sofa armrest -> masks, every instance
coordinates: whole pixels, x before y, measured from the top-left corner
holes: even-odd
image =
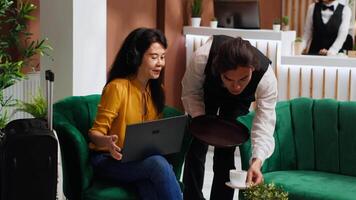
[[[181,151],[178,153],[172,154],[165,156],[167,160],[173,167],[177,180],[180,180],[182,169],[183,164],[185,159],[185,156],[189,148],[192,138],[188,131],[188,128],[186,128],[183,139],[181,147]],[[172,117],[176,116],[183,115],[183,113],[176,109],[172,107],[166,106],[164,109],[163,114],[163,118]]]
[[[241,161],[241,166],[243,170],[248,170],[249,166],[249,161],[252,155],[251,146],[251,142],[250,137],[246,142],[239,146]],[[252,124],[253,122],[254,112],[252,112],[244,116],[238,117],[238,119],[237,120],[247,127],[249,131],[249,136],[251,133]]]
[[[173,166],[173,170],[175,173],[177,180],[180,180],[182,171],[182,167],[185,159],[186,154],[188,150],[192,139],[191,135],[186,129],[183,139],[181,149],[179,153],[172,154],[165,156],[168,162]]]
[[[82,194],[80,192],[88,188],[91,182],[93,175],[93,170],[90,164],[89,154],[89,150],[87,142],[81,132],[76,128],[72,125],[66,122],[60,122],[55,124],[55,129],[57,133],[59,140],[61,149],[63,166],[64,184],[64,192],[66,196],[70,199],[79,199]]]

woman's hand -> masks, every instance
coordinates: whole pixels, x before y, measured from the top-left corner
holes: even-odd
[[[91,131],[90,133],[89,131],[89,137],[92,142],[97,146],[101,148],[107,148],[109,151],[112,157],[117,160],[121,160],[122,156],[121,152],[120,154],[121,148],[116,145],[117,139],[118,141],[118,136],[116,135],[105,135],[99,132],[95,131]]]
[[[109,150],[112,157],[117,160],[121,160],[122,159],[121,148],[116,145],[117,139],[118,141],[118,136],[116,135],[111,135],[107,136],[107,146]]]
[[[249,169],[247,173],[247,183],[250,185],[255,185],[259,184],[263,182],[263,176],[261,171],[262,161],[260,159],[256,158],[255,158],[251,160],[253,161],[252,162]]]

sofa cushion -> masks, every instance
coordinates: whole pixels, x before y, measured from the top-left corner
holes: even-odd
[[[356,145],[355,147],[356,141],[356,132],[355,128],[356,110],[355,102],[339,102],[339,139],[340,145],[339,144],[340,161],[340,173],[346,175],[356,176]]]
[[[291,170],[296,169],[297,163],[296,154],[294,146],[293,129],[291,120],[291,104],[290,101],[278,102],[276,109],[276,117],[277,121],[276,121],[274,137],[276,146],[273,155],[265,161],[262,168],[262,172],[267,172],[279,170]],[[249,160],[251,156],[251,141],[250,139],[239,147],[241,158],[242,169],[247,170],[249,166]],[[247,115],[239,117],[238,120],[239,121],[251,130],[253,121],[254,114],[256,113],[252,112]]]
[[[328,200],[354,200],[356,193],[356,177],[342,175],[331,173],[312,171],[295,170],[293,171],[278,171],[266,173],[264,174],[265,182],[272,182],[282,187],[289,192],[289,198],[295,200],[306,200],[304,199],[313,200],[321,200],[319,199]]]

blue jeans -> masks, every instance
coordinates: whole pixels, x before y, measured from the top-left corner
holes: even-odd
[[[91,162],[94,168],[94,172],[97,176],[120,183],[133,183],[138,189],[141,199],[153,200],[157,199],[168,200],[182,200],[182,194],[177,180],[171,166],[164,157],[157,155],[148,157],[141,161],[123,163],[114,159],[107,153],[94,153],[91,154]]]

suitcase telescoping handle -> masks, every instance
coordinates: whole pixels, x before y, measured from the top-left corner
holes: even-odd
[[[50,70],[46,70],[45,73],[46,82],[47,88],[46,92],[47,96],[47,116],[48,126],[51,132],[53,129],[53,89],[54,77],[54,73]]]

